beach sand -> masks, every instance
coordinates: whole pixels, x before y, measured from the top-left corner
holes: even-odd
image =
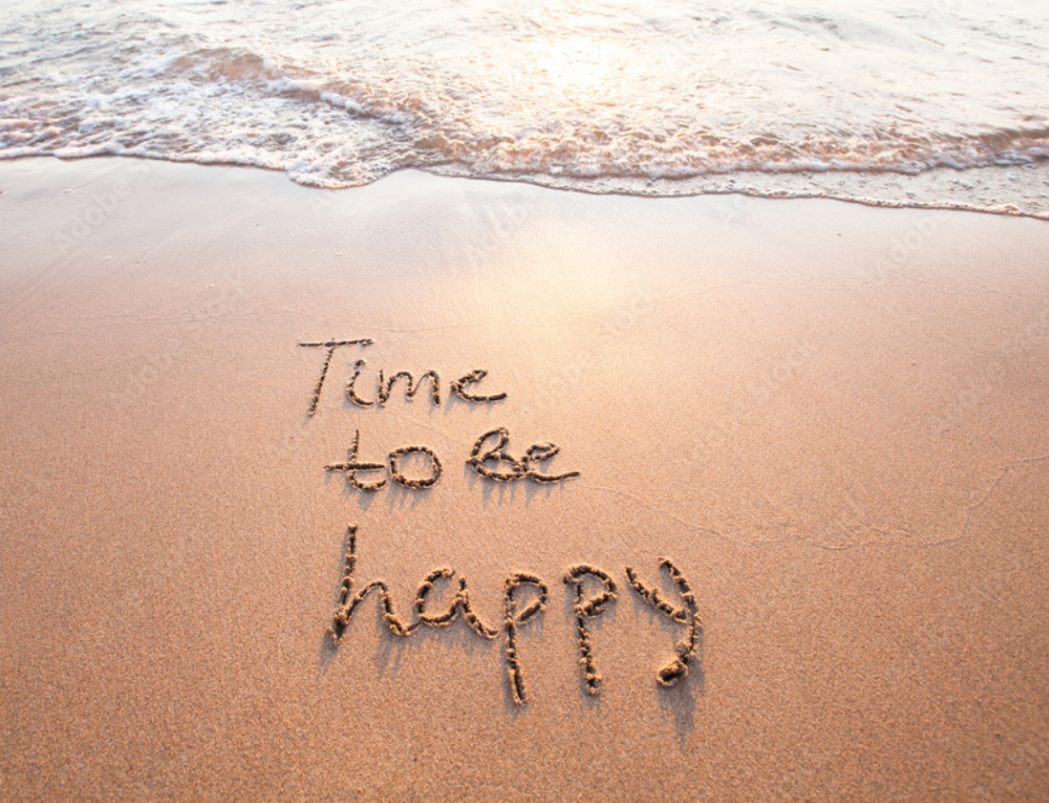
[[[402,172],[369,186],[335,193],[301,188],[275,172],[126,160],[0,162],[0,451],[0,601],[0,795],[6,799],[736,800],[1041,799],[1049,786],[1049,270],[1049,226],[1034,219],[730,196],[665,199],[595,196]],[[398,637],[385,630],[376,595],[364,600],[335,648],[328,632],[339,597],[349,525],[356,525],[355,589],[381,578],[404,621],[423,577],[440,566],[456,570],[451,593],[436,587],[429,611],[446,608],[459,577],[467,580],[473,611],[499,635],[483,639],[460,621]],[[344,462],[358,432],[360,460],[381,463],[397,447],[428,446],[444,468],[434,487],[417,491],[392,482],[366,493],[326,466]],[[689,582],[703,627],[685,681],[665,690],[656,677],[689,629],[648,605],[628,584],[627,567],[679,609],[684,604],[658,565],[666,556]],[[561,452],[534,470],[580,474],[556,483],[488,481],[466,462],[480,436],[502,426],[517,459],[533,444],[556,443]],[[515,704],[505,658],[504,583],[513,572],[532,573],[550,589],[545,611],[517,628],[517,652],[528,700]],[[584,563],[608,573],[619,595],[587,624],[601,694],[587,693],[567,569]],[[441,405],[394,390],[385,406],[355,407],[344,394],[355,360],[366,360],[354,390],[373,401],[378,372],[438,373]],[[478,368],[489,374],[466,389],[507,398],[478,404],[453,395],[451,383]],[[334,349],[314,414],[308,414],[328,349],[299,344],[365,338],[375,342]],[[400,461],[406,476],[426,477],[432,465],[417,452]]]

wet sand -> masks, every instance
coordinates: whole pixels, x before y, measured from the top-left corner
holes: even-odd
[[[829,201],[594,196],[404,172],[354,191],[310,191],[265,171],[118,160],[36,160],[0,163],[0,428],[1,472],[0,793],[4,798],[243,799],[1038,799],[1049,785],[1049,496],[1049,227],[1042,221],[957,212],[871,208]],[[392,634],[374,588],[347,620],[345,602],[378,579],[406,636]],[[381,404],[378,374],[434,374],[409,401],[402,378]],[[665,689],[658,672],[683,656],[688,676]],[[692,608],[659,560],[667,557],[691,590]],[[425,577],[442,568],[421,608],[412,608]],[[545,586],[545,608],[525,613]]]

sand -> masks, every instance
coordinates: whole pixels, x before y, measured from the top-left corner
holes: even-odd
[[[404,172],[350,192],[311,191],[265,171],[118,160],[35,160],[0,163],[0,451],[0,601],[0,796],[9,799],[703,800],[1041,799],[1049,786],[1049,372],[1049,225],[1032,219],[723,196],[658,200],[581,194]],[[375,587],[332,640],[338,606],[378,579],[407,638],[389,632]],[[400,384],[379,404],[377,373],[436,373],[438,406],[426,381],[409,401]],[[684,655],[688,677],[664,689],[657,673]],[[411,606],[425,578],[437,570],[420,610]],[[366,338],[371,344],[302,346]]]

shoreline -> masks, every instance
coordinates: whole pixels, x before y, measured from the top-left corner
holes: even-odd
[[[832,200],[877,208],[961,211],[1049,220],[1049,193],[1041,187],[1049,185],[1049,160],[1011,165],[929,168],[915,174],[891,171],[849,170],[819,170],[788,172],[740,171],[679,178],[601,177],[572,179],[540,174],[491,175],[475,176],[464,170],[442,167],[417,169],[440,176],[486,181],[519,182],[552,189],[598,195],[615,194],[631,197],[669,198],[732,195],[771,200]],[[1030,197],[1017,199],[1017,181],[1021,181]],[[939,200],[919,200],[915,196],[924,193],[935,194]],[[999,200],[1004,196],[1013,200]]]
[[[913,173],[863,170],[821,170],[781,172],[742,171],[676,178],[608,177],[563,177],[544,174],[500,174],[476,175],[465,168],[449,164],[397,168],[369,184],[377,183],[398,173],[418,172],[445,178],[523,184],[588,195],[621,195],[626,197],[677,198],[726,195],[768,200],[832,200],[876,208],[956,211],[1049,220],[1049,178],[1049,159],[1010,165],[991,165],[956,168],[944,166]],[[69,158],[48,155],[26,155],[0,159],[0,163],[14,164],[33,159],[54,160],[66,164],[95,160],[124,160],[205,167],[248,169],[281,174],[296,185],[316,190],[341,191],[359,189],[370,184],[341,187],[320,187],[298,182],[283,170],[251,164],[167,160],[148,157],[103,154]]]
[[[0,425],[3,639],[0,789],[9,797],[44,799],[71,788],[95,796],[506,799],[600,798],[837,799],[1032,797],[1045,788],[1049,636],[1040,622],[1048,601],[1049,275],[1049,228],[1029,218],[712,195],[662,199],[555,192],[522,183],[465,181],[405,171],[347,193],[316,193],[268,171],[93,158],[1,163]],[[328,633],[342,602],[381,579],[400,623],[459,611],[447,627],[416,625],[408,638],[392,634],[374,590],[354,611],[336,651]],[[627,568],[681,612],[689,601],[659,560],[667,557],[687,582],[703,632],[696,636],[633,587]],[[670,689],[657,680],[684,642],[690,673]],[[583,565],[584,601],[615,585],[616,599],[582,610],[570,574]],[[384,381],[405,370],[423,388],[410,398]],[[349,526],[357,526],[351,589],[346,589]],[[456,572],[421,595],[423,580],[441,568]],[[525,615],[542,584],[548,591],[543,611]],[[524,704],[515,700],[514,660],[523,674]]]

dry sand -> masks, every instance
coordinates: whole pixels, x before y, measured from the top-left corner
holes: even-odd
[[[593,196],[403,173],[350,192],[309,191],[264,171],[114,160],[0,163],[0,458],[0,601],[0,794],[3,798],[516,800],[1043,799],[1049,786],[1049,372],[1049,224],[1027,219],[724,196],[660,200]],[[474,611],[489,625],[502,627],[504,581],[513,572],[533,573],[550,587],[547,609],[517,631],[527,704],[514,704],[501,635],[486,641],[461,622],[399,638],[385,631],[374,596],[358,609],[336,650],[329,639],[350,523],[358,525],[355,589],[382,578],[402,619],[424,575],[444,565],[467,579]],[[626,566],[681,605],[657,568],[669,556],[691,585],[705,630],[686,682],[662,690],[655,676],[687,629],[651,608],[627,585]],[[358,491],[324,465],[344,462],[358,431],[361,460],[381,463],[397,447],[426,445],[444,469],[434,488]],[[512,456],[547,441],[562,449],[544,468],[581,474],[557,484],[484,481],[466,462],[479,435],[506,427]],[[601,695],[586,694],[567,569],[584,562],[608,573],[619,597],[588,624]],[[355,390],[373,400],[377,370],[439,373],[441,406],[396,391],[384,407],[356,408],[343,395],[355,359],[366,360]],[[508,394],[503,402],[477,404],[450,397],[449,383],[476,368],[490,372],[474,391]],[[327,350],[298,343],[367,337],[374,344],[335,349],[314,416],[307,413]],[[424,477],[429,465],[407,455],[405,473]]]

